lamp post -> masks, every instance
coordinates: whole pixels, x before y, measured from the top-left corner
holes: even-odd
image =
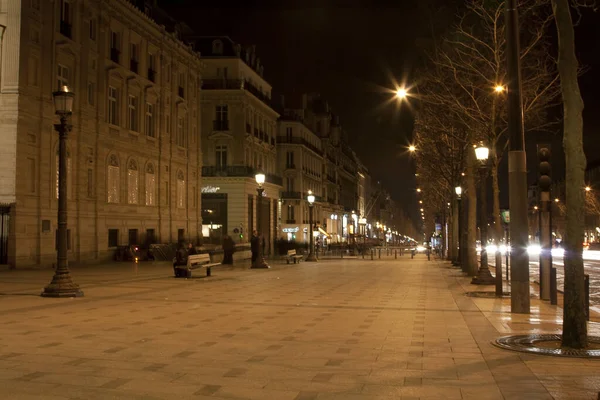
[[[457,237],[457,241],[458,247],[456,263],[457,265],[461,265],[462,261],[461,253],[463,252],[463,246],[461,238],[462,238],[461,221],[462,214],[461,210],[462,192],[462,187],[460,186],[455,187],[455,192],[457,196],[457,229],[458,232]]]
[[[264,256],[262,250],[262,244],[261,237],[262,231],[261,227],[262,211],[262,199],[264,191],[263,185],[265,181],[265,173],[259,172],[255,174],[255,179],[258,186],[257,189],[257,213],[256,211],[257,219],[257,238],[253,238],[253,240],[258,240],[258,245],[257,256],[251,268],[270,268],[264,259]]]
[[[495,284],[495,281],[489,270],[487,252],[486,248],[487,242],[487,202],[486,183],[488,170],[487,163],[489,155],[489,149],[481,142],[475,149],[476,157],[480,164],[480,217],[479,221],[480,227],[480,240],[481,244],[480,261],[480,267],[478,271],[478,275],[472,279],[471,284],[488,285]]]
[[[68,266],[67,219],[67,138],[72,126],[68,123],[68,118],[72,115],[74,95],[67,86],[63,86],[57,91],[53,93],[55,112],[60,117],[60,123],[53,126],[59,135],[59,150],[58,193],[57,262],[57,266],[51,282],[46,286],[41,294],[42,297],[79,297],[83,296],[82,290],[72,280]]]
[[[318,260],[315,253],[314,248],[314,243],[313,220],[313,209],[315,197],[310,189],[308,192],[307,199],[309,206],[309,255],[307,256],[306,261],[313,262],[317,262]]]

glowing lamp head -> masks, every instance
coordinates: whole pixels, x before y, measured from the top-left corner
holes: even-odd
[[[408,148],[409,151],[411,152],[415,152],[416,150],[416,146],[414,145],[410,145]]]
[[[313,195],[311,190],[309,190],[308,193],[307,200],[309,203],[309,205],[311,205],[313,204],[315,200],[315,196]]]
[[[591,187],[590,186],[586,186],[585,189],[586,193],[587,192],[591,191]]]
[[[484,162],[488,160],[489,154],[489,148],[484,145],[482,141],[475,149],[476,158],[481,162]]]
[[[496,93],[501,93],[505,90],[504,86],[501,85],[497,85],[494,89]]]
[[[408,93],[406,89],[404,88],[398,88],[396,92],[396,97],[400,99],[403,99],[407,97]]]
[[[415,190],[419,193],[422,191],[420,190],[422,189],[418,188]]]
[[[261,172],[257,172],[255,176],[256,183],[260,186],[261,186],[264,184],[265,180],[265,174]]]
[[[461,197],[462,193],[462,188],[461,186],[457,186],[456,188],[455,186],[455,192],[458,197]]]
[[[73,110],[74,94],[68,86],[62,86],[59,90],[53,93],[53,97],[55,112],[58,115],[64,116],[71,115]]]

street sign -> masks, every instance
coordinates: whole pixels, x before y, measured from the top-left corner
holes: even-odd
[[[501,212],[501,216],[503,221],[505,224],[509,224],[510,222],[510,211],[508,210],[502,210]]]

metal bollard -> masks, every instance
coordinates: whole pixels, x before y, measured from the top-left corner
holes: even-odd
[[[364,249],[361,251],[362,255],[362,259],[366,258],[365,257],[365,250]]]
[[[394,254],[395,252],[395,259],[397,259],[397,250],[395,250]]]
[[[343,260],[343,255],[344,251],[345,250],[341,249],[340,254],[340,255]]]
[[[372,248],[370,252],[371,256],[371,260],[375,259],[374,258],[374,251]]]
[[[555,267],[551,267],[550,274],[550,301],[551,305],[557,305],[557,287],[556,272],[557,272]]]
[[[377,249],[379,250],[378,258],[381,259],[381,248]]]
[[[589,321],[590,317],[590,296],[589,298],[590,286],[589,276],[590,275],[586,274],[584,276],[584,280],[585,296],[584,311],[586,316],[586,320]]]

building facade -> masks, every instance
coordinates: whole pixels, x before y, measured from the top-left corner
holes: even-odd
[[[277,142],[278,160],[278,169],[282,171],[284,188],[281,197],[281,204],[282,218],[280,228],[280,238],[287,241],[308,242],[310,238],[310,228],[309,205],[307,199],[309,191],[315,196],[315,202],[313,206],[313,222],[317,227],[315,235],[318,239],[326,241],[329,236],[323,228],[323,210],[326,205],[325,179],[323,175],[324,163],[321,139],[304,124],[303,110],[285,110],[279,121]]]
[[[227,37],[198,37],[194,39],[195,48],[201,52],[204,65],[202,92],[202,139],[203,145],[202,196],[203,235],[206,241],[219,242],[225,233],[238,242],[248,242],[252,231],[257,228],[267,244],[265,249],[267,253],[272,252],[278,228],[278,203],[283,181],[277,173],[276,135],[278,114],[275,110],[271,98],[271,86],[263,77],[264,69],[253,47],[244,48]],[[258,210],[257,185],[254,177],[259,170],[266,174],[264,196],[259,202],[261,221],[257,221]]]
[[[199,190],[201,181],[199,85],[202,63],[198,54],[178,39],[178,32],[166,30],[172,21],[151,2],[139,7],[125,0],[29,1],[6,0],[1,13],[7,24],[3,38],[0,101],[3,106],[1,160],[0,201],[9,211],[10,222],[7,237],[5,262],[14,267],[50,265],[55,262],[55,237],[57,214],[58,156],[58,136],[52,127],[57,121],[53,108],[52,93],[65,84],[76,93],[68,143],[67,173],[69,259],[76,262],[111,260],[117,246],[183,240],[198,241],[201,223]]]

